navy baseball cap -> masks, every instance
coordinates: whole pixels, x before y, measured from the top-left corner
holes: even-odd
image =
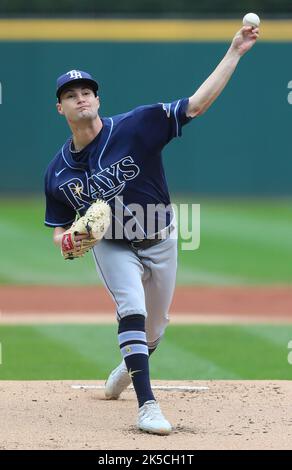
[[[98,88],[98,83],[94,80],[90,74],[86,72],[78,70],[72,70],[58,77],[57,82],[57,86],[56,95],[59,101],[60,100],[60,96],[63,90],[70,84],[74,84],[83,83],[88,85],[94,92],[96,96]]]

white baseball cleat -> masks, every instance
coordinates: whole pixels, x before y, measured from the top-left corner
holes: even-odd
[[[157,402],[154,400],[150,400],[145,402],[143,406],[139,408],[138,417],[138,421],[137,423],[140,430],[155,434],[166,435],[168,434],[173,430],[170,424],[164,417]]]
[[[105,397],[108,399],[118,399],[120,395],[132,382],[125,363],[123,360],[122,363],[115,369],[111,372],[105,384]]]

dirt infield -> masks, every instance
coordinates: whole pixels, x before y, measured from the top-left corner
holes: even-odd
[[[104,400],[102,390],[76,390],[71,388],[72,382],[63,381],[55,382],[28,382],[1,381],[0,386],[1,420],[0,435],[0,449],[92,449],[101,450],[128,449],[171,450],[184,449],[188,450],[211,449],[292,449],[292,417],[291,413],[292,383],[287,381],[276,382],[258,381],[249,382],[229,381],[183,382],[189,386],[209,386],[209,391],[156,391],[156,395],[165,414],[175,428],[170,436],[156,436],[143,433],[136,428],[136,401],[133,390],[125,392],[122,399],[115,401]],[[153,381],[154,385],[177,385],[178,382],[165,382]],[[84,382],[88,384],[98,384],[98,382]]]
[[[267,319],[285,319],[292,322],[292,290],[290,286],[248,287],[216,287],[190,286],[188,287],[177,287],[171,309],[171,313],[176,313],[196,315],[229,316],[239,316],[248,318],[257,317]],[[12,313],[24,314],[59,313],[65,314],[84,313],[88,315],[101,313],[114,315],[115,310],[114,303],[103,287],[97,286],[88,287],[26,286],[0,286],[0,311],[3,316]]]
[[[124,393],[123,398],[117,401],[104,400],[102,390],[84,389],[71,389],[73,382],[61,381],[0,381],[0,408],[1,412],[0,449],[61,449],[130,450],[139,449],[160,450],[239,449],[292,449],[292,381],[231,381],[169,382],[153,381],[153,385],[208,386],[208,391],[156,391],[155,394],[166,416],[174,426],[173,434],[163,437],[142,433],[135,426],[137,407],[134,392],[130,390]],[[292,322],[292,288],[285,287],[177,287],[171,310],[172,322],[187,323],[280,322]],[[66,287],[0,286],[0,323],[21,323],[98,322],[107,323],[115,321],[114,304],[102,287]],[[91,385],[103,385],[102,382],[82,382]]]

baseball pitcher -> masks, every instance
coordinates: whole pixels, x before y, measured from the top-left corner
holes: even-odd
[[[132,381],[138,403],[138,428],[144,431],[159,434],[169,434],[172,426],[163,415],[151,389],[148,360],[159,344],[168,323],[168,313],[175,286],[177,255],[176,227],[162,161],[162,150],[173,138],[181,136],[183,126],[206,111],[222,91],[232,75],[241,58],[255,43],[259,34],[259,28],[246,26],[236,33],[226,54],[215,70],[192,96],[171,102],[142,106],[128,112],[110,117],[101,117],[99,113],[100,103],[97,81],[88,73],[78,70],[72,70],[60,76],[57,81],[57,112],[66,118],[72,134],[49,164],[45,175],[46,215],[45,224],[54,229],[53,240],[60,247],[64,260],[74,260],[91,250],[99,276],[115,302],[118,325],[118,340],[123,361],[109,376],[105,388],[106,399],[117,399]],[[190,67],[186,61],[186,72],[190,74]]]

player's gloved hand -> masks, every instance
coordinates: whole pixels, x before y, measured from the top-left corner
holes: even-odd
[[[111,214],[110,206],[105,201],[98,199],[88,209],[84,216],[81,217],[73,223],[71,227],[63,233],[61,245],[61,252],[65,260],[66,259],[74,259],[82,256],[93,247],[96,243],[102,239],[110,224]]]

